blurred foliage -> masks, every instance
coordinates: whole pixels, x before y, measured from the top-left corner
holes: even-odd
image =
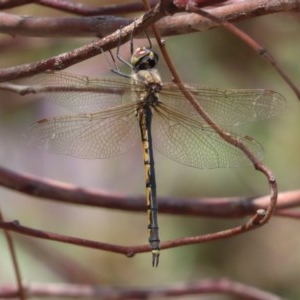
[[[162,252],[160,266],[156,269],[152,269],[150,254],[138,255],[131,259],[119,255],[52,242],[14,235],[23,277],[25,281],[94,283],[136,287],[171,284],[180,281],[194,281],[198,279],[226,277],[270,291],[289,299],[299,299],[300,255],[299,221],[275,217],[265,227],[241,236],[210,243],[171,249]],[[256,138],[264,147],[266,153],[265,162],[275,174],[279,183],[280,191],[299,188],[300,168],[299,148],[300,106],[296,97],[271,66],[235,36],[220,28],[206,32],[166,38],[166,45],[179,72],[186,82],[196,82],[223,88],[266,88],[275,90],[286,96],[288,107],[281,117],[242,128],[243,132]],[[23,143],[22,132],[32,122],[45,116],[59,114],[60,108],[54,107],[46,101],[31,101],[39,97],[27,96],[22,98],[1,91],[0,124],[1,147],[0,152],[0,164],[12,170],[28,172],[43,177],[72,183],[81,187],[96,188],[132,195],[144,193],[144,174],[141,150],[139,146],[129,153],[109,160],[88,161],[47,153],[41,153],[34,149],[30,149]],[[131,245],[147,243],[146,214],[137,214],[84,207],[79,207],[31,198],[2,188],[0,192],[1,208],[7,220],[17,220],[27,226],[79,237],[113,243]],[[156,154],[158,196],[188,197],[253,196],[270,192],[265,178],[250,167],[238,169],[202,170],[185,167]],[[299,60],[300,36],[299,15],[282,13],[261,17],[239,23],[238,26],[270,51],[285,71],[298,83],[300,64]],[[38,60],[72,49],[93,39],[56,39],[11,37],[17,47],[1,49],[0,67],[6,67]],[[245,220],[221,220],[160,215],[161,240],[165,241],[177,237],[202,234],[230,227],[241,223]],[[96,57],[71,68],[72,72],[91,75],[108,73],[109,69],[103,57]],[[8,251],[1,234],[1,259],[0,282],[15,282]],[[30,15],[65,15],[53,10],[32,5],[9,11]],[[165,82],[172,80],[162,61],[161,70]],[[229,299],[222,296],[210,296],[202,299]],[[129,47],[125,45],[122,49],[125,57]],[[65,272],[66,266],[72,266],[72,272]],[[0,42],[10,37],[1,35]],[[187,297],[181,299],[199,299],[199,297]]]

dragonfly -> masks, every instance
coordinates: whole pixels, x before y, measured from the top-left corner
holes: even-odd
[[[163,83],[157,68],[159,56],[151,47],[138,47],[132,54],[131,61],[126,64],[132,68],[132,73],[124,76],[94,78],[85,76],[78,76],[63,72],[45,72],[34,79],[36,91],[43,92],[55,102],[73,111],[74,114],[42,119],[33,124],[25,134],[28,143],[43,150],[88,159],[109,158],[128,151],[137,143],[141,143],[143,152],[149,237],[149,243],[152,250],[152,265],[158,267],[160,252],[160,243],[157,213],[158,209],[153,148],[172,160],[188,166],[198,168],[238,167],[252,164],[241,150],[225,141],[208,125],[185,98],[175,83]],[[263,148],[258,142],[248,136],[244,136],[231,131],[236,127],[246,123],[269,118],[278,115],[285,106],[285,98],[279,93],[265,89],[221,89],[203,86],[198,84],[184,84],[184,88],[189,90],[201,106],[219,126],[223,127],[226,133],[242,141],[259,160],[263,158]]]

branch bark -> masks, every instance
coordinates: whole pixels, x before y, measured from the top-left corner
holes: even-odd
[[[100,16],[94,10],[94,14],[89,17],[37,17],[19,16],[6,13],[0,13],[0,32],[15,36],[19,35],[39,37],[86,37],[90,36],[103,37],[122,27],[126,26],[134,20],[132,18],[128,18],[104,15]],[[260,16],[278,12],[299,11],[300,7],[299,1],[295,0],[276,1],[274,0],[254,0],[250,1],[226,1],[222,6],[212,7],[206,11],[221,19],[230,22],[237,22]],[[171,16],[166,16],[156,23],[157,27],[162,36],[167,36],[206,31],[219,25],[208,19],[196,14],[187,13]],[[176,12],[181,12],[182,8],[178,7]]]
[[[104,38],[68,52],[36,62],[7,68],[0,70],[0,81],[7,81],[33,75],[46,70],[61,70],[115,47],[119,44],[128,41],[131,37],[133,33],[137,34],[143,31],[151,25],[165,17],[160,24],[158,24],[162,35],[167,35],[182,34],[197,31],[204,31],[219,25],[196,14],[190,13],[172,17],[166,17],[166,14],[172,14],[176,12],[181,12],[183,8],[177,8],[172,5],[170,1],[165,1],[163,6],[157,5],[156,7],[122,29],[122,31],[118,30],[107,36],[106,33],[121,24],[129,22],[127,20],[113,18],[114,21],[109,30],[99,30],[98,25],[93,21],[103,22],[103,18],[94,18],[90,20],[83,18],[71,20],[63,18],[60,22],[59,26],[54,26],[53,31],[49,28],[44,31],[51,36],[60,35],[58,32],[63,32],[64,36],[72,35],[73,28],[83,27],[83,31],[77,30],[78,34],[84,35],[84,31],[88,34],[104,36]],[[285,0],[281,1],[269,0],[254,0],[252,1],[226,1],[223,6],[210,8],[209,12],[218,17],[232,22],[265,14],[283,11],[299,11],[300,3],[296,0]],[[3,31],[15,35],[26,31],[28,35],[37,35],[42,33],[39,27],[44,28],[48,25],[45,24],[46,19],[31,19],[13,16],[1,12],[0,19]],[[27,30],[23,29],[27,26]]]
[[[64,203],[108,208],[128,211],[145,212],[145,201],[144,196],[133,197],[114,194],[99,190],[93,190],[80,188],[72,185],[52,180],[42,179],[32,175],[13,172],[0,166],[0,185],[4,187],[30,195],[41,200],[48,199]],[[159,197],[159,207],[160,213],[165,213],[179,215],[201,216],[219,218],[235,218],[253,214],[258,209],[267,207],[269,200],[268,196],[260,196],[262,197],[204,198],[196,198],[192,199],[164,197]],[[300,206],[300,190],[289,191],[279,194],[277,209],[279,211]]]
[[[210,279],[200,280],[188,283],[184,283],[158,287],[154,288],[127,288],[96,286],[73,284],[30,283],[29,285],[25,285],[24,288],[27,292],[27,297],[56,297],[81,298],[83,297],[87,299],[101,298],[109,300],[110,299],[156,299],[176,297],[187,295],[219,294],[223,295],[227,295],[241,299],[256,300],[281,300],[282,298],[254,287],[224,278],[218,279]],[[18,292],[15,286],[11,285],[2,285],[0,288],[0,295],[1,299],[11,298],[16,296]]]

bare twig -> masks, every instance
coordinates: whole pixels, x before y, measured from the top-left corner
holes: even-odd
[[[13,231],[21,234],[34,237],[53,241],[57,241],[69,244],[77,245],[83,247],[102,250],[126,255],[128,257],[132,257],[138,253],[148,252],[151,250],[150,245],[134,246],[125,246],[94,241],[75,237],[68,236],[56,233],[40,230],[33,228],[27,227],[22,225],[17,221],[13,221],[11,222],[0,222],[0,228],[7,230]]]
[[[167,12],[158,5],[156,7],[139,18],[129,25],[123,28],[121,32],[118,30],[110,35],[98,41],[86,45],[68,52],[46,59],[37,62],[21,65],[0,70],[0,81],[7,81],[32,75],[47,70],[60,70],[91,57],[95,56],[120,44],[120,41],[124,43],[130,39],[133,31],[138,33],[146,28],[151,24],[155,22],[162,17]]]
[[[6,34],[13,35],[14,37],[18,35],[36,37],[85,37],[92,36],[101,38],[110,34],[118,29],[128,25],[133,21],[131,19],[113,16],[102,16],[80,17],[45,17],[19,16],[12,14],[2,12],[0,15],[0,32]]]
[[[216,294],[227,295],[238,298],[236,299],[259,300],[280,300],[283,298],[267,292],[226,278],[222,278],[218,279],[212,279],[200,280],[192,282],[182,283],[166,286],[146,288],[126,288],[102,286],[97,286],[74,284],[59,284],[31,283],[26,286],[27,295],[31,297],[57,297],[61,298],[65,297],[70,298],[74,297],[79,298],[91,299],[95,298],[100,299],[140,299],[152,299],[171,298],[191,295]],[[2,300],[16,296],[16,287],[11,285],[2,285],[0,288],[0,296]]]
[[[143,11],[143,5],[139,2],[121,4],[123,3],[109,5],[105,6],[94,6],[81,3],[77,3],[69,1],[62,0],[58,1],[48,0],[40,0],[35,2],[39,3],[38,4],[56,9],[58,10],[67,12],[84,16],[107,15],[111,14],[118,15],[123,14]],[[150,1],[152,7],[159,2],[156,0]]]
[[[17,221],[11,222],[0,222],[0,228],[16,232],[25,235],[48,240],[57,241],[69,244],[77,245],[83,247],[117,253],[126,255],[128,257],[132,257],[137,254],[151,251],[152,250],[150,245],[130,246],[125,246],[100,242],[54,233],[23,226]],[[196,236],[179,238],[161,243],[160,249],[167,249],[187,245],[198,244],[230,237],[244,233],[246,231],[252,230],[256,228],[253,224],[257,224],[265,215],[260,213],[259,211],[249,220],[247,224],[213,233]]]
[[[42,201],[46,199],[66,203],[90,206],[141,212],[145,212],[145,205],[144,196],[131,197],[122,195],[115,194],[99,190],[93,190],[81,188],[72,185],[38,177],[27,174],[17,173],[0,167],[0,185],[15,191],[30,195]],[[243,197],[205,198],[196,198],[192,199],[164,197],[159,197],[160,213],[164,213],[189,216],[201,216],[219,218],[235,218],[253,214],[257,210],[268,206],[269,196],[263,196],[261,197]],[[277,208],[279,211],[300,206],[300,189],[279,194],[279,202]]]
[[[194,108],[210,127],[223,139],[230,144],[240,149],[249,159],[252,162],[255,169],[263,173],[266,177],[268,181],[270,189],[270,202],[266,210],[257,210],[256,214],[243,226],[239,226],[231,229],[233,235],[242,233],[244,231],[252,230],[267,223],[276,208],[276,205],[278,194],[277,182],[271,171],[258,160],[255,156],[244,144],[241,140],[223,131],[221,127],[217,124],[213,120],[200,105],[192,94],[184,86],[173,64],[157,29],[153,23],[152,29],[165,60],[173,76],[175,82],[178,86],[182,93]],[[215,233],[216,236],[225,234],[227,237],[228,230]],[[197,12],[197,7],[193,9]]]
[[[0,70],[0,81],[7,81],[26,76],[30,76],[46,70],[60,70],[96,55],[104,51],[108,50],[118,45],[121,37],[122,43],[128,40],[133,32],[138,33],[167,14],[182,10],[182,8],[174,8],[168,1],[164,1],[165,8],[158,6],[135,21],[122,29],[122,35],[117,31],[102,39],[79,48],[41,61],[8,68]],[[50,36],[63,34],[66,35],[73,35],[75,27],[78,35],[92,34],[101,36],[121,24],[128,22],[123,19],[119,19],[113,18],[113,23],[109,29],[104,31],[99,29],[99,25],[103,24],[103,18],[92,18],[90,21],[84,18],[76,19],[65,18],[60,19],[61,23],[56,25],[53,30],[49,30],[49,24],[47,24],[48,30],[40,30],[46,26],[43,20],[50,21],[45,19],[37,19],[33,18],[27,19],[6,14],[0,13],[1,22],[3,31],[13,34],[24,33],[23,28],[27,27],[26,34],[33,35],[38,35],[42,32],[47,32]],[[299,10],[299,6],[297,1],[292,1],[254,0],[250,2],[252,3],[229,1],[224,2],[224,6],[215,8],[211,12],[216,16],[229,21],[236,21],[243,18],[247,18],[262,14],[280,11]],[[191,32],[193,31],[206,30],[218,24],[196,14],[187,14],[185,15],[175,16],[174,22],[168,17],[161,26],[160,30],[164,28],[163,34],[165,35]],[[22,26],[19,26],[21,20]],[[260,6],[259,10],[255,9]],[[168,32],[171,27],[172,29]]]
[[[295,11],[300,11],[299,0],[285,0],[281,1],[271,0],[252,0],[250,1],[226,1],[222,6],[206,8],[204,10],[219,19],[233,23],[252,18],[273,13]],[[167,16],[160,20],[156,25],[161,35],[164,36],[183,34],[194,32],[206,31],[215,27],[221,26],[220,24],[198,14],[192,14],[189,13],[172,16]],[[181,7],[178,7],[178,10],[185,9],[185,5]]]
[[[0,9],[7,9],[19,6],[36,2],[36,0],[3,0],[1,1],[0,2]]]
[[[18,16],[2,12],[0,14],[0,32],[10,34],[14,36],[20,35],[44,37],[68,37],[95,36],[102,37],[111,33],[118,28],[128,25],[131,19],[113,16],[100,16],[96,13],[90,17],[62,17],[58,18],[52,17],[36,17]],[[255,17],[279,12],[300,11],[299,5],[297,0],[283,1],[265,0],[240,1],[224,2],[222,6],[214,6],[206,9],[207,12],[222,20],[230,22],[237,22]],[[156,26],[162,36],[167,36],[205,31],[221,25],[218,23],[197,14],[185,13],[187,14],[179,14],[172,16],[166,16],[157,22]],[[170,13],[180,12],[183,8],[173,8]],[[55,1],[56,4],[61,2]]]
[[[22,285],[22,279],[18,261],[15,249],[13,240],[10,232],[6,230],[4,230],[4,234],[7,241],[8,247],[9,248],[12,259],[14,270],[16,276],[17,284],[17,289],[16,294],[20,299],[21,300],[26,300],[26,297],[24,288]],[[4,223],[4,221],[1,210],[0,211],[0,224],[3,223]]]

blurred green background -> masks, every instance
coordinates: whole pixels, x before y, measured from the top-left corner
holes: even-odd
[[[160,286],[209,278],[225,277],[275,293],[289,299],[300,299],[300,252],[299,221],[285,218],[274,217],[266,227],[229,239],[162,251],[160,264],[157,269],[152,269],[150,253],[140,254],[131,259],[124,256],[50,241],[41,240],[14,234],[22,275],[25,282],[62,282],[103,284],[130,287]],[[281,191],[296,189],[300,187],[300,141],[299,137],[300,119],[300,105],[295,95],[272,67],[241,41],[226,30],[220,28],[205,32],[166,38],[166,44],[174,63],[185,82],[198,83],[223,88],[264,88],[276,90],[285,96],[288,104],[287,109],[279,117],[247,126],[241,129],[243,133],[252,136],[262,144],[265,150],[265,162],[275,174]],[[144,173],[141,146],[137,145],[132,151],[108,160],[82,160],[56,154],[44,153],[28,147],[21,138],[26,127],[33,122],[47,116],[58,115],[64,110],[37,96],[19,97],[0,91],[0,165],[10,169],[73,184],[80,187],[98,189],[125,195],[144,195]],[[132,213],[71,205],[36,199],[0,187],[0,205],[6,220],[18,220],[25,226],[98,241],[128,245],[146,244],[147,240],[146,213]],[[250,167],[235,169],[202,170],[185,167],[155,152],[158,196],[175,197],[206,197],[251,196],[269,193],[265,178]],[[279,13],[238,23],[239,27],[269,50],[281,66],[299,86],[300,64],[299,60],[300,34],[299,14]],[[1,59],[0,68],[26,63],[55,55],[83,45],[93,39],[71,39],[23,38],[0,35],[0,44],[9,39],[18,46],[0,48]],[[203,234],[227,228],[243,223],[244,219],[222,220],[159,214],[159,222],[162,242],[178,237]],[[98,76],[109,75],[109,68],[102,54],[68,69],[72,73]],[[15,281],[12,265],[3,233],[0,237],[0,283],[11,283]],[[13,13],[42,16],[59,15],[56,11],[31,5],[18,10],[8,10]],[[159,68],[164,81],[171,81],[171,76],[161,63]],[[233,299],[225,296],[210,295],[200,299]],[[129,57],[129,45],[124,45],[121,52],[124,57]],[[191,296],[180,299],[199,299]]]

